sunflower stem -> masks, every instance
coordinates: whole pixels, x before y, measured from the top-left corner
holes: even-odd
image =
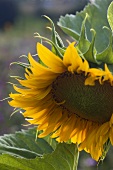
[[[78,145],[76,143],[75,145],[75,151],[73,152],[75,152],[74,156],[74,160],[73,169],[71,170],[77,170],[79,157]]]

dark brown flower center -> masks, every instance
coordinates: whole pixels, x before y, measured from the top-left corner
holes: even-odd
[[[52,93],[54,100],[58,103],[65,101],[61,106],[62,106],[70,112],[68,113],[74,113],[80,117],[94,122],[103,123],[109,121],[111,116],[113,112],[113,88],[110,84],[110,83],[106,81],[103,85],[99,85],[101,84],[97,81],[96,81],[94,86],[85,85],[84,83],[86,78],[83,74],[77,74],[75,73],[73,74],[69,72],[64,72],[66,73],[63,73],[59,76],[56,79],[53,83],[52,86]]]

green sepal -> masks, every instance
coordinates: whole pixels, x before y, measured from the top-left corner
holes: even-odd
[[[96,31],[93,29],[89,30],[92,32],[92,40],[91,42],[87,39],[86,30],[85,24],[88,17],[88,14],[86,14],[86,16],[83,21],[82,24],[81,29],[81,33],[77,47],[84,57],[84,58],[90,62],[93,62],[99,64],[99,63],[96,59],[96,50],[94,46],[95,41]]]
[[[112,1],[108,8],[107,17],[110,27],[113,33],[113,3]]]
[[[37,37],[41,39],[41,40],[45,40],[47,43],[51,45],[52,49],[51,49],[54,54],[60,56],[58,57],[63,58],[63,55],[65,51],[65,47],[61,38],[57,32],[56,32],[54,23],[53,22],[50,18],[44,15],[44,17],[48,19],[50,22],[52,26],[52,28],[48,28],[51,30],[52,34],[51,40],[45,37],[41,36],[37,33],[34,33],[37,35],[34,37]]]
[[[95,41],[96,31],[93,29],[91,29],[92,35],[92,40],[90,44],[89,48],[86,53],[83,54],[86,60],[88,60],[90,62],[94,63],[99,64],[99,63],[96,58],[96,50],[94,45]]]
[[[63,58],[63,57],[62,53],[61,53],[55,43],[54,45],[54,42],[51,42],[53,41],[49,39],[40,35],[39,33],[35,33],[35,37],[41,39],[41,43],[42,41],[43,40],[52,46],[52,48],[56,49],[53,51],[56,55],[56,52],[54,51],[57,51],[57,55],[61,58]],[[63,52],[64,54],[64,49]]]
[[[87,13],[82,23],[81,29],[81,33],[78,41],[78,47],[77,45],[78,48],[83,54],[87,52],[89,48],[90,44],[89,40],[87,39],[86,30],[85,24],[88,17],[88,15]]]
[[[51,39],[53,43],[57,46],[59,50],[63,50],[61,49],[64,48],[64,45],[62,40],[58,33],[56,32],[54,23],[49,17],[44,15],[45,19],[46,17],[50,22],[52,26],[51,30],[52,32],[52,38]],[[54,50],[57,52],[55,48]],[[53,47],[54,49],[54,46]]]
[[[96,59],[102,63],[103,62],[109,64],[113,64],[113,48],[112,50],[113,39],[111,30],[107,27],[104,27],[107,31],[108,32],[109,42],[108,46],[105,50],[100,53],[99,52],[96,56]]]
[[[94,46],[95,41],[96,31],[93,29],[89,30],[92,32],[92,39],[91,43],[87,38],[86,31],[86,29],[85,25],[88,18],[89,17],[87,13],[86,14],[86,15],[82,23],[81,29],[81,33],[79,38],[77,48],[80,53],[81,57],[89,61],[89,62],[93,62],[99,64],[99,63],[96,59],[96,50]]]
[[[12,62],[10,65],[10,66],[15,64],[23,67],[24,68],[29,68],[30,66],[30,64],[25,63],[18,61],[16,62]]]
[[[106,155],[108,152],[111,145],[111,143],[109,139],[108,139],[106,143],[104,144],[103,149],[102,155],[99,159],[98,163],[99,165],[100,161],[103,161],[105,159]]]

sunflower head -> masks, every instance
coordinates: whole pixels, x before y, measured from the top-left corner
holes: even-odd
[[[64,55],[62,59],[56,55],[44,46],[38,42],[37,46],[37,50],[38,56],[45,65],[42,65],[34,60],[30,54],[28,55],[29,63],[30,63],[29,68],[25,68],[25,80],[17,79],[21,87],[14,86],[14,89],[19,93],[10,94],[12,101],[9,102],[10,105],[16,108],[21,108],[26,111],[22,114],[27,118],[27,121],[38,126],[38,130],[43,130],[43,133],[38,136],[43,137],[49,134],[59,142],[66,142],[70,140],[74,143],[80,144],[80,150],[84,149],[91,154],[94,159],[98,160],[102,154],[104,150],[104,145],[109,138],[113,142],[112,134],[112,130],[113,96],[113,77],[106,64],[104,70],[95,68],[90,68],[89,63],[79,55],[75,46],[74,47],[75,43],[70,43],[66,49]],[[94,151],[96,147],[97,152]]]
[[[12,106],[16,108],[20,108],[24,110],[23,115],[27,120],[31,124],[37,125],[37,129],[44,131],[38,137],[43,137],[49,134],[59,142],[66,142],[70,140],[73,143],[77,143],[79,146],[79,150],[84,150],[90,153],[92,157],[96,160],[103,159],[108,149],[110,142],[113,146],[113,77],[112,72],[110,68],[109,69],[109,64],[112,64],[112,59],[110,60],[109,53],[104,52],[104,54],[108,55],[108,61],[106,57],[104,57],[103,60],[98,60],[97,57],[94,44],[95,40],[95,32],[93,29],[93,37],[91,43],[84,38],[85,32],[85,24],[87,16],[82,23],[82,29],[78,43],[72,42],[66,47],[64,46],[62,41],[58,34],[55,30],[54,23],[49,19],[52,24],[52,40],[48,40],[47,38],[36,35],[39,37],[46,40],[50,44],[52,48],[50,50],[40,43],[37,43],[37,54],[39,59],[38,62],[34,60],[30,53],[28,55],[29,65],[25,69],[25,79],[17,79],[19,86],[15,85],[14,86],[16,93],[9,95],[12,100],[8,103]],[[88,41],[88,47],[87,52],[82,52],[81,47],[81,43],[82,41],[87,44]],[[99,53],[100,58],[103,57]],[[109,29],[110,37],[111,33]]]

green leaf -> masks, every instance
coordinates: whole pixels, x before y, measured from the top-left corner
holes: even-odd
[[[37,138],[37,140],[35,140],[36,138],[36,128],[32,128],[34,129],[24,130],[20,131],[22,132],[17,132],[14,134],[5,135],[0,137],[0,153],[6,153],[20,157],[27,158],[35,158],[37,156],[42,156],[43,154],[52,153],[56,146],[56,141],[53,139],[49,139],[51,138],[47,137],[44,139]]]
[[[3,170],[23,170],[23,169],[26,170],[76,170],[78,159],[78,150],[76,145],[74,144],[66,144],[62,143],[64,144],[59,144],[54,152],[50,154],[47,154],[40,158],[38,157],[34,159],[27,159],[17,158],[10,155],[4,154],[0,156],[0,168],[1,166]]]
[[[109,6],[107,14],[108,21],[110,26],[113,32],[113,1]]]
[[[83,11],[75,13],[77,14],[75,15],[71,15],[67,14],[65,17],[61,16],[59,20],[58,24],[62,29],[63,31],[73,38],[75,39],[73,40],[78,42],[77,47],[79,52],[90,62],[97,64],[97,68],[101,63],[113,64],[113,48],[112,50],[113,42],[113,37],[112,33],[113,29],[113,4],[112,0],[95,0],[92,4],[90,3],[85,7]],[[93,29],[93,33],[92,35],[92,31]]]
[[[58,24],[63,30],[66,33],[71,36],[78,41],[81,33],[81,29],[82,23],[87,13],[89,17],[88,17],[85,26],[86,24],[86,34],[89,41],[93,40],[92,39],[92,36],[90,30],[90,29],[94,29],[96,32],[95,46],[98,52],[100,52],[104,50],[107,46],[109,42],[108,36],[106,32],[103,30],[103,26],[105,26],[109,27],[109,25],[107,19],[107,11],[109,4],[113,1],[111,0],[96,0],[95,3],[91,4],[89,4],[85,7],[83,11],[75,13],[77,14],[75,15],[67,15],[63,17],[62,15],[60,18]]]
[[[72,37],[76,40],[79,40],[80,32],[81,27],[82,23],[83,20],[78,20],[80,19],[76,20],[76,26],[74,20],[75,20],[75,16],[71,14],[70,15],[68,14],[67,13],[65,17],[61,16],[59,20],[58,24],[66,34],[70,35]]]

